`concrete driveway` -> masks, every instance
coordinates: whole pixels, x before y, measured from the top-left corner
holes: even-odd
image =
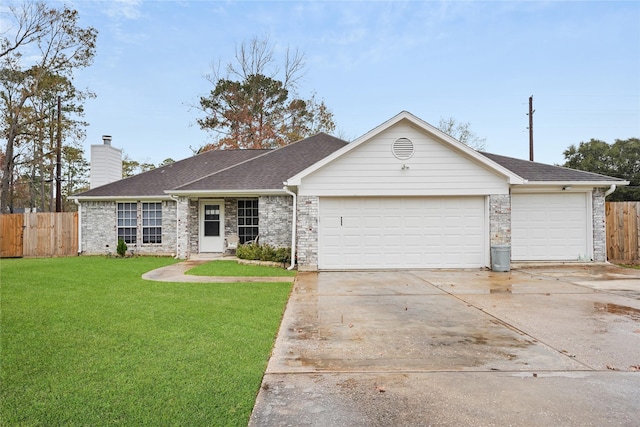
[[[340,272],[302,273],[298,275],[250,422],[251,426],[395,426],[462,425],[485,426],[522,425],[541,426],[636,426],[640,424],[640,271],[600,265],[588,266],[521,268],[505,274],[482,271]]]

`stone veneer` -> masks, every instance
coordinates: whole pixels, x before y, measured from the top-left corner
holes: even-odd
[[[117,245],[117,201],[85,201],[81,202],[82,254],[104,254],[108,253],[115,254]],[[176,250],[176,203],[172,201],[162,201],[162,244],[142,244],[142,222],[141,217],[142,201],[135,201],[137,205],[138,215],[137,244],[127,244],[129,250],[136,254],[174,255]]]
[[[138,254],[153,254],[174,255],[182,259],[199,252],[199,200],[190,200],[186,197],[179,197],[177,203],[173,201],[163,201],[162,244],[142,244],[141,202],[138,202],[138,243],[128,245],[130,250]],[[116,201],[83,201],[81,205],[82,253],[87,254],[115,253],[117,244]],[[289,247],[291,243],[292,199],[288,196],[261,196],[259,200],[260,241],[278,247]],[[300,270],[315,271],[318,266],[318,234],[319,198],[314,196],[298,196],[297,201],[298,214],[297,221],[297,262]],[[491,195],[489,199],[490,205],[490,245],[509,245],[511,241],[511,195]],[[593,261],[601,262],[606,261],[605,189],[595,189],[592,193],[593,231]],[[227,235],[237,233],[237,198],[227,198],[225,202],[225,231]],[[176,209],[179,213],[179,219],[176,224]]]
[[[292,197],[288,196],[262,196],[258,198],[260,243],[269,244],[276,247],[291,247]],[[181,196],[179,204],[181,211],[180,218],[188,218],[179,222],[180,234],[178,241],[178,258],[185,259],[191,255],[199,253],[199,200],[189,200]],[[238,234],[237,213],[237,203],[240,198],[225,198],[224,203],[224,228],[225,236]],[[245,200],[250,198],[241,198]]]
[[[319,206],[319,198],[315,196],[299,196],[297,199],[298,216],[297,217],[297,257],[298,269],[301,271],[314,271],[318,269],[318,228]]]
[[[177,225],[177,238],[176,257],[180,259],[188,259],[190,252],[189,228],[190,224],[190,203],[188,197],[177,197],[178,222]]]
[[[606,247],[606,222],[605,199],[605,190],[601,188],[595,188],[592,193],[593,230],[593,261],[599,262],[603,262],[607,260]]]
[[[259,225],[260,243],[264,243],[277,247],[291,247],[292,220],[293,216],[293,198],[290,196],[263,196],[259,198]]]
[[[490,245],[511,245],[511,196],[507,194],[504,195],[489,195],[490,238]]]
[[[188,206],[187,217],[188,227],[187,231],[188,235],[188,256],[199,253],[199,200],[190,200]]]

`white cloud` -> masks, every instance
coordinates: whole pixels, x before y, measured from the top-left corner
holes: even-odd
[[[108,7],[106,11],[107,15],[113,18],[123,18],[133,20],[140,18],[141,14],[140,10],[142,5],[142,0],[113,0],[108,3]]]

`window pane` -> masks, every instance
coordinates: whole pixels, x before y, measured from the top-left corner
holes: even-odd
[[[204,224],[204,236],[213,236],[215,237],[220,236],[220,222],[218,221],[205,221]]]
[[[259,215],[258,204],[258,199],[251,199],[249,200],[238,200],[238,216],[237,220],[238,226],[238,232],[240,243],[245,243],[248,241],[255,240],[258,234]]]

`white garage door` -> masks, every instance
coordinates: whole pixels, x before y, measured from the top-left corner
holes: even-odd
[[[588,252],[589,217],[587,208],[588,193],[564,193],[560,194],[512,194],[512,259],[516,261],[548,261],[590,259]]]
[[[319,249],[319,269],[373,269],[396,268],[472,268],[485,266],[485,197],[444,197],[438,198],[320,198]]]

